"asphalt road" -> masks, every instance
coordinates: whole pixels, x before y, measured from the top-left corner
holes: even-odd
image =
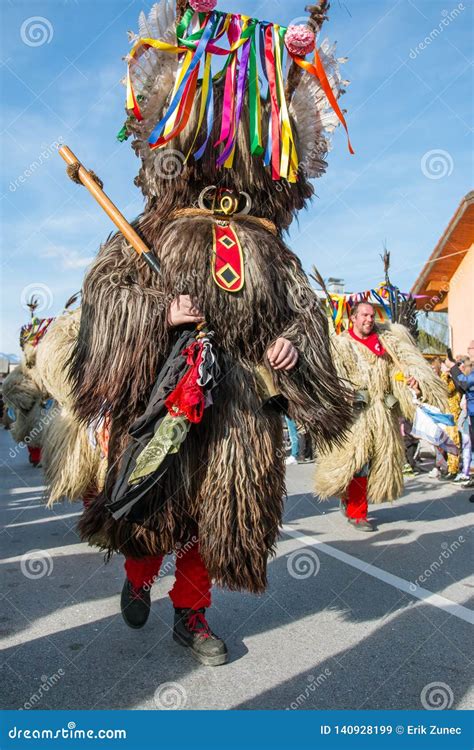
[[[79,542],[75,529],[80,506],[63,503],[48,511],[44,506],[42,471],[29,466],[25,451],[16,452],[10,435],[0,428],[1,599],[0,612],[2,708],[45,709],[371,709],[472,708],[469,687],[473,584],[469,577],[472,547],[470,491],[425,476],[408,480],[403,498],[394,505],[378,505],[372,514],[379,531],[365,535],[351,528],[340,514],[336,500],[321,504],[310,494],[312,465],[288,467],[288,493],[282,538],[269,568],[269,590],[262,597],[216,590],[208,618],[214,630],[226,639],[231,657],[229,664],[218,668],[202,667],[171,639],[172,609],[167,593],[172,584],[172,564],[166,564],[167,574],[154,586],[152,614],[144,630],[132,631],[123,624],[119,608],[119,596],[123,581],[122,560],[116,556],[106,565],[100,553]]]

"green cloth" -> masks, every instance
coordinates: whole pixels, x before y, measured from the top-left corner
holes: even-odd
[[[177,453],[181,445],[185,439],[192,423],[184,416],[171,417],[168,413],[160,422],[158,428],[150,441],[137,457],[136,464],[134,469],[128,480],[130,484],[134,484],[144,477],[149,475],[158,469],[166,456],[171,453]]]

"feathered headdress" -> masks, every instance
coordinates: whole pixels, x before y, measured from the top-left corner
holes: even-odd
[[[215,149],[217,166],[232,168],[237,147],[239,126],[248,128],[251,154],[270,168],[274,180],[297,181],[299,170],[303,170],[306,177],[317,177],[325,170],[324,156],[329,147],[328,135],[339,121],[347,129],[343,113],[337,102],[345,84],[339,75],[339,63],[344,61],[335,57],[335,48],[325,41],[317,49],[316,38],[329,6],[327,0],[309,8],[308,24],[287,27],[245,16],[216,11],[216,0],[193,0],[189,2],[163,0],[153,6],[148,16],[140,14],[138,35],[131,34],[132,48],[127,58],[127,109],[129,118],[118,137],[124,140],[132,131],[147,139],[150,149],[161,149],[171,142],[185,129],[194,106],[198,106],[197,123],[186,158],[199,161],[209,147]],[[221,111],[216,111],[214,89],[217,84],[223,87]],[[243,123],[243,113],[248,110],[248,123]],[[218,139],[213,138],[217,117]],[[310,54],[314,55],[312,62],[305,58]]]

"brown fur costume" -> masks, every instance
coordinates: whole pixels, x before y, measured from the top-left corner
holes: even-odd
[[[399,417],[403,416],[410,420],[414,418],[414,405],[410,391],[403,381],[396,379],[395,375],[402,372],[405,377],[413,377],[418,381],[424,401],[445,410],[446,406],[446,388],[423,357],[407,330],[400,324],[383,324],[375,327],[386,353],[379,358],[364,345],[356,342],[347,331],[333,338],[334,354],[339,373],[351,383],[355,390],[367,389],[369,394],[369,405],[359,411],[345,443],[328,447],[319,454],[315,474],[315,490],[323,499],[343,494],[353,477],[370,460],[367,491],[369,502],[379,503],[399,497],[403,489],[403,476],[402,471],[405,460],[404,446],[400,431]],[[384,403],[385,394],[393,394],[398,401],[398,405],[391,409]]]
[[[231,588],[259,592],[265,589],[267,556],[274,548],[280,524],[285,490],[281,414],[262,408],[254,368],[265,361],[267,349],[281,335],[291,341],[299,351],[299,365],[291,372],[273,371],[274,383],[291,404],[293,415],[311,434],[317,446],[331,444],[341,437],[350,417],[349,401],[331,358],[327,320],[294,253],[283,242],[282,233],[312,196],[313,188],[306,176],[322,173],[327,146],[315,105],[313,122],[305,126],[317,135],[296,183],[274,182],[261,160],[250,156],[247,101],[244,107],[233,168],[217,169],[213,144],[218,138],[217,120],[203,159],[180,162],[173,177],[164,173],[164,159],[189,152],[193,142],[199,107],[197,99],[189,123],[168,149],[151,151],[146,139],[164,109],[175,69],[167,70],[165,59],[154,85],[154,95],[140,103],[144,121],[128,124],[135,137],[134,147],[143,162],[136,182],[146,196],[145,210],[134,226],[161,262],[161,276],[154,276],[142,260],[137,261],[120,234],[108,238],[86,277],[83,289],[81,325],[70,368],[76,414],[87,424],[108,412],[112,423],[106,488],[86,511],[80,524],[82,537],[111,551],[137,557],[162,553],[186,542],[199,526],[200,551],[212,579]],[[222,378],[201,423],[193,426],[165,480],[165,503],[157,512],[150,492],[146,525],[113,520],[105,507],[128,439],[127,430],[144,409],[155,379],[170,350],[173,334],[165,323],[170,302],[179,294],[193,295],[213,332]],[[211,184],[246,192],[252,197],[252,214],[276,224],[276,235],[264,224],[244,219],[234,223],[244,251],[246,280],[243,290],[232,295],[217,287],[211,276],[212,216],[173,216],[177,209],[194,207],[202,190]],[[294,98],[293,119],[308,108],[310,99],[323,99],[316,83],[303,78]],[[215,85],[215,111],[222,111],[223,85]]]

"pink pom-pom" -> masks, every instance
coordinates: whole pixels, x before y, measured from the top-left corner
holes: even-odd
[[[217,4],[217,0],[189,0],[189,4],[195,12],[206,12],[204,13],[210,12],[214,10]]]
[[[309,53],[313,51],[315,47],[315,34],[308,26],[302,25],[290,25],[287,30],[285,36],[285,43],[288,50],[293,56],[304,57]]]

